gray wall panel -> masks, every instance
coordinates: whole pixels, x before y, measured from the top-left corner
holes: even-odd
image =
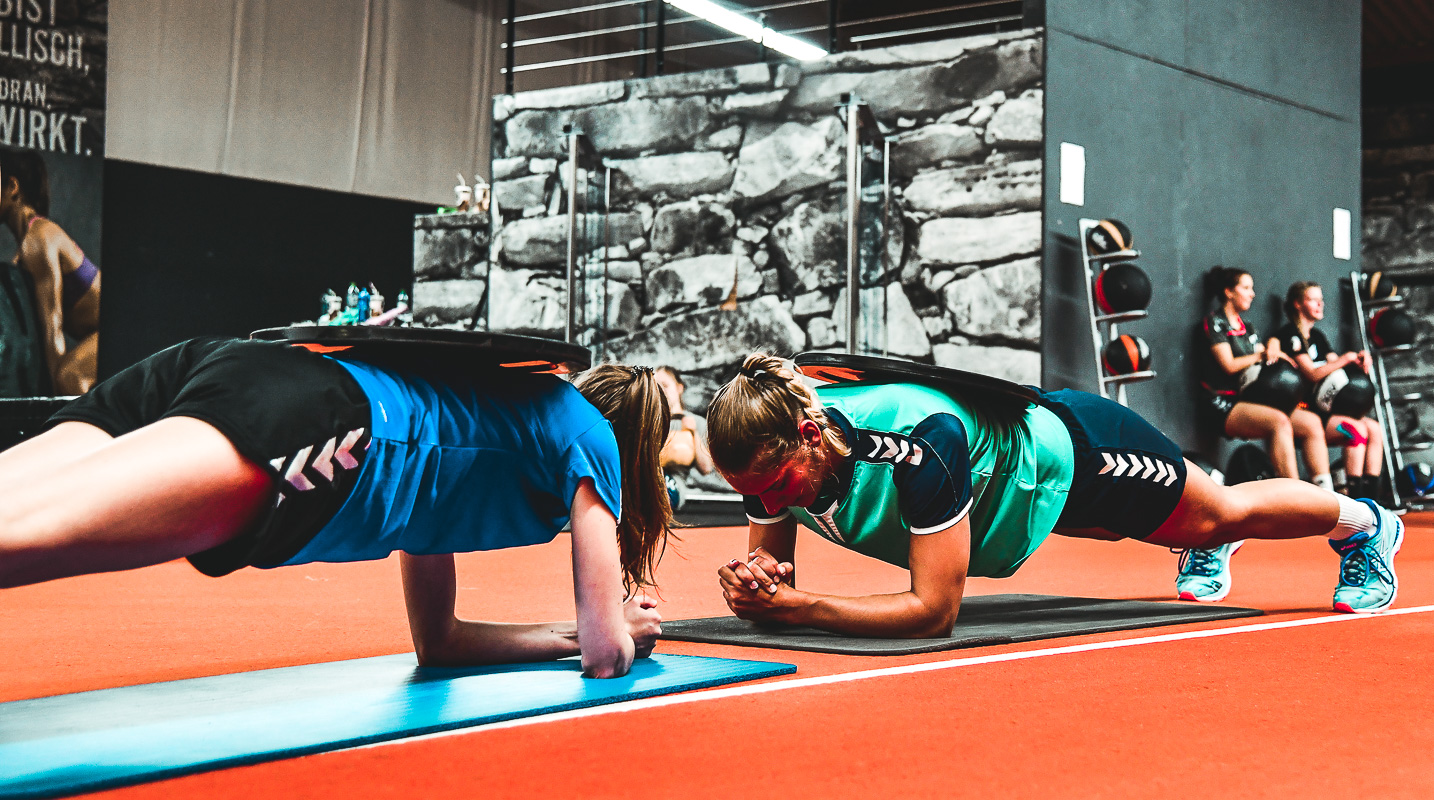
[[[1048,28],[1105,44],[1181,68],[1355,121],[1359,113],[1358,94],[1349,92],[1348,75],[1358,76],[1360,53],[1359,39],[1361,6],[1357,0],[1307,0],[1298,3],[1266,0],[1052,0],[1046,4]],[[1131,86],[1114,96],[1135,98],[1142,104],[1150,98]]]
[[[1355,213],[1354,252],[1358,252],[1359,126],[1242,91],[1051,30],[1048,35],[1046,216],[1047,250],[1044,296],[1045,385],[1094,389],[1095,372],[1085,327],[1085,306],[1074,239],[1080,217],[1116,217],[1130,225],[1155,289],[1149,318],[1121,328],[1150,342],[1159,379],[1130,387],[1130,404],[1188,449],[1211,444],[1195,422],[1198,352],[1193,329],[1202,313],[1201,279],[1210,266],[1221,263],[1252,270],[1260,297],[1249,317],[1264,335],[1282,322],[1277,305],[1289,283],[1307,278],[1324,282],[1329,307],[1323,329],[1334,339],[1346,311],[1335,281],[1357,264],[1332,256],[1332,209],[1338,205]],[[1062,140],[1086,147],[1086,204],[1081,208],[1059,203],[1059,148]],[[1114,108],[1104,101],[1118,85],[1145,99],[1141,104]]]
[[[1359,43],[1361,4],[1356,0],[1302,0],[1298,2],[1263,0],[1200,0],[1188,3],[1186,67],[1354,121],[1359,117],[1359,95],[1357,89],[1361,50]],[[1356,86],[1348,82],[1352,75]]]

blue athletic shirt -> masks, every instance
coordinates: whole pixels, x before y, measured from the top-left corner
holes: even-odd
[[[551,375],[506,374],[479,387],[434,382],[358,362],[339,361],[365,391],[372,410],[372,437],[356,485],[340,510],[287,565],[318,561],[339,562],[380,559],[398,550],[414,554],[440,554],[499,549],[550,542],[568,521],[579,481],[588,477],[615,518],[620,514],[621,464],[612,425],[573,386]]]

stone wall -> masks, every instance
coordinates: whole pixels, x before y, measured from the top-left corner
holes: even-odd
[[[834,55],[818,62],[751,65],[705,72],[544,90],[496,98],[493,174],[497,234],[492,247],[491,303],[475,317],[469,300],[482,290],[464,291],[454,281],[478,282],[479,274],[439,276],[418,264],[419,281],[445,280],[443,291],[418,289],[418,317],[439,324],[559,336],[565,317],[563,272],[568,239],[562,204],[565,124],[573,123],[589,137],[613,174],[612,208],[607,220],[606,291],[589,300],[589,316],[606,315],[605,355],[637,363],[674,365],[687,374],[690,406],[700,409],[748,351],[763,347],[783,354],[844,346],[845,172],[844,125],[833,110],[842,93],[853,92],[870,104],[883,127],[901,138],[892,148],[893,195],[897,210],[884,269],[870,293],[886,306],[890,354],[929,363],[953,365],[1031,383],[1038,382],[1043,91],[1043,34],[1027,31]],[[721,308],[735,288],[736,309]]]
[[[414,267],[414,320],[417,325],[429,327],[453,326],[466,328],[482,314],[489,272],[491,219],[488,213],[474,212],[436,215],[418,215],[414,221],[413,255]]]
[[[1399,434],[1405,442],[1434,442],[1434,102],[1418,102],[1389,107],[1365,109],[1363,244],[1363,270],[1384,270],[1393,277],[1406,301],[1404,307],[1418,320],[1416,350],[1385,359],[1394,393],[1422,391],[1427,399],[1402,406],[1397,413]],[[1434,461],[1428,453],[1409,453],[1410,460]]]

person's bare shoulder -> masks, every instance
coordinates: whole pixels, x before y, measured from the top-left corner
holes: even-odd
[[[84,256],[82,251],[74,241],[60,225],[47,218],[35,220],[30,231],[23,241],[20,253],[23,261],[38,258],[48,260],[52,257],[62,260],[67,268],[73,268],[81,262]]]

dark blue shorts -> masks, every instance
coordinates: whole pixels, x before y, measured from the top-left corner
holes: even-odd
[[[1058,528],[1101,528],[1123,537],[1142,539],[1155,532],[1171,515],[1180,501],[1186,479],[1186,466],[1180,448],[1139,415],[1116,402],[1074,389],[1040,393],[1039,402],[1057,415],[1068,428],[1074,445],[1075,463],[1071,489],[1065,507],[1057,524]]]

